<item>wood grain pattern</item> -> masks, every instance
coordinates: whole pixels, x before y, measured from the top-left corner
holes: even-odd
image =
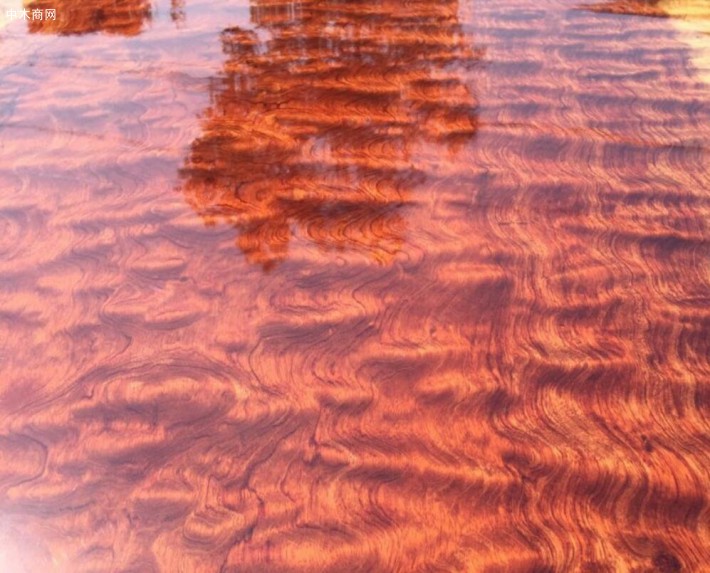
[[[644,572],[709,571],[710,556],[710,229],[710,129],[703,13],[664,8],[664,17],[649,17],[615,2],[582,6],[575,0],[260,1],[157,3],[61,0],[56,24],[9,24],[0,38],[0,572],[122,572]]]
[[[42,19],[30,19],[27,25],[30,33],[45,33],[67,35],[78,35],[99,32],[131,36],[139,34],[151,17],[151,4],[145,0],[94,0],[90,2],[77,2],[73,0],[38,0],[28,3],[28,9],[33,10],[42,10],[43,15]],[[48,9],[56,10],[56,19],[44,18],[44,11]]]

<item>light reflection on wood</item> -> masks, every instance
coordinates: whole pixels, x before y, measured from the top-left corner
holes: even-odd
[[[294,224],[323,248],[367,250],[379,263],[388,263],[399,250],[406,225],[401,214],[417,188],[432,186],[436,173],[426,171],[426,159],[444,164],[455,162],[457,151],[471,141],[477,130],[477,102],[469,87],[459,80],[460,70],[479,64],[483,51],[470,46],[456,19],[457,2],[447,1],[430,6],[417,2],[404,9],[384,3],[365,18],[346,25],[352,9],[337,3],[307,4],[253,4],[252,19],[269,38],[262,43],[254,30],[225,29],[221,39],[227,57],[223,76],[214,79],[211,89],[211,106],[204,112],[203,135],[194,142],[183,172],[185,199],[210,224],[225,219],[239,230],[238,243],[249,259],[268,269],[286,257]]]
[[[22,60],[17,38],[1,37],[0,71],[0,572],[246,571],[703,572],[709,556],[710,238],[708,86],[702,83],[693,51],[672,18],[629,17],[580,9],[577,0],[251,2],[205,12],[194,30],[187,10],[179,36],[126,17],[125,5],[90,1],[64,4],[76,18],[50,32],[81,37],[26,36],[34,49]],[[83,32],[138,33],[141,41]],[[231,11],[252,17],[236,27]],[[100,26],[85,16],[102,8]]]

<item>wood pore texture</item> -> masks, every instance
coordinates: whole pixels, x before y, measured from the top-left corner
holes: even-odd
[[[710,133],[707,13],[678,2],[535,0],[326,0],[145,3],[137,0],[43,0],[28,7],[57,8],[56,22],[12,22],[0,31],[0,573],[422,572],[710,572]]]

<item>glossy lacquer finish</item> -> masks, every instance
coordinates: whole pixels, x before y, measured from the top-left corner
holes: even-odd
[[[572,0],[303,0],[147,3],[137,0],[42,0],[27,9],[56,9],[56,20],[3,22],[0,46],[0,572],[643,572],[708,571],[710,560],[710,153],[708,8],[704,2],[620,0],[583,5]]]

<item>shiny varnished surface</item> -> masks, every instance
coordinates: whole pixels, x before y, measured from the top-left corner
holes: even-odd
[[[151,17],[151,8],[149,3],[144,0],[98,0],[90,2],[77,2],[73,0],[36,0],[27,4],[27,8],[32,11],[39,10],[43,12],[41,19],[32,17],[28,22],[28,28],[31,33],[70,34],[84,34],[96,32],[102,32],[111,34],[134,35],[138,34],[142,31],[145,22],[149,21]],[[45,18],[44,14],[47,9],[54,9],[56,13],[53,19]]]
[[[710,559],[708,403],[710,399],[710,178],[706,13],[693,2],[610,2],[587,5],[565,0],[227,2],[222,4],[60,1],[56,22],[6,24],[0,37],[0,571],[270,571],[705,572]]]

